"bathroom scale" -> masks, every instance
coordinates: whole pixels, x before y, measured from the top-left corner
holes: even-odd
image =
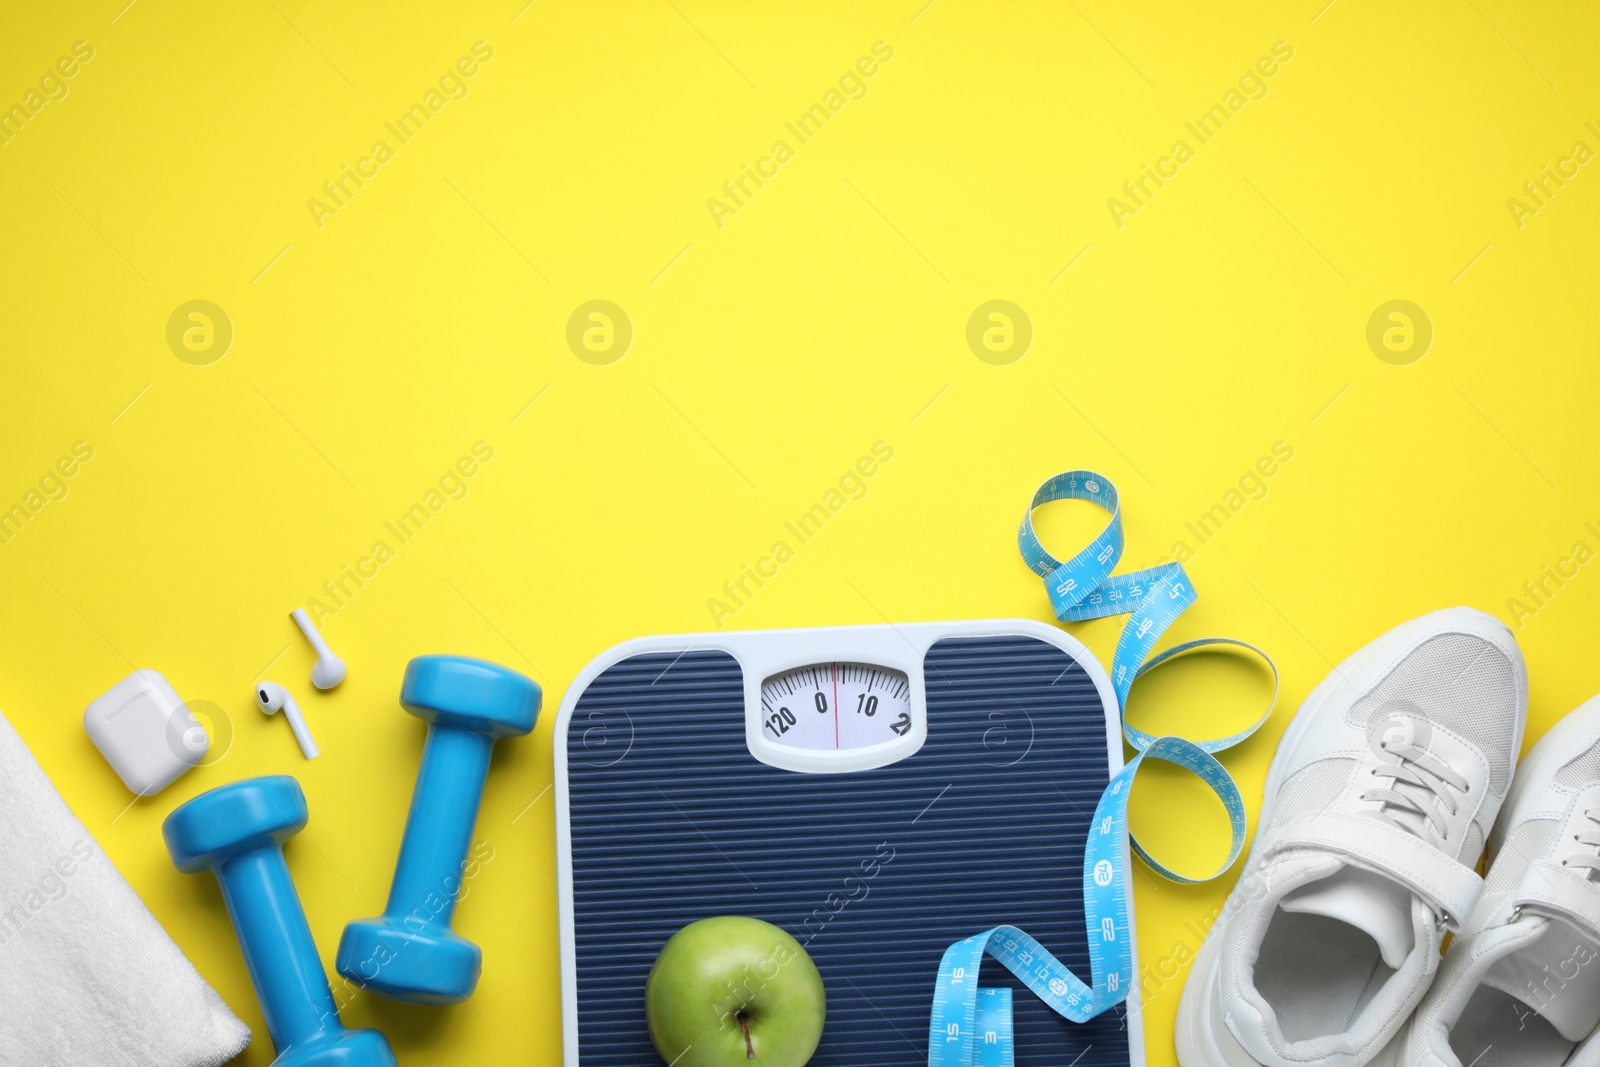
[[[646,976],[667,938],[692,921],[722,915],[749,915],[784,928],[806,948],[826,984],[826,1021],[811,1067],[923,1067],[928,1061],[930,1009],[941,956],[952,943],[1003,923],[1022,927],[1076,974],[1090,973],[1082,894],[1084,845],[1096,803],[1123,762],[1117,703],[1104,669],[1078,640],[1041,622],[1005,619],[661,636],[628,641],[602,654],[578,675],[558,710],[554,746],[565,1067],[640,1067],[660,1061],[648,1034],[644,998]],[[1137,990],[1121,1006],[1078,1025],[1054,1013],[998,962],[986,959],[979,983],[1013,989],[1016,1067],[1144,1067]]]

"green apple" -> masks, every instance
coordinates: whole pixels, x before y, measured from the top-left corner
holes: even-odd
[[[731,1067],[755,1062],[760,1067],[803,1067],[814,1054],[824,1028],[825,994],[820,973],[802,946],[785,930],[752,917],[727,916],[702,919],[681,929],[666,942],[649,973],[645,989],[647,1019],[652,1041],[664,1060],[679,1067]]]

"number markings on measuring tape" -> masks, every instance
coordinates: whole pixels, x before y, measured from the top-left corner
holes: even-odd
[[[1277,694],[1277,670],[1271,659],[1253,645],[1233,638],[1204,638],[1181,643],[1151,658],[1150,654],[1162,634],[1195,599],[1195,591],[1181,565],[1173,563],[1123,575],[1112,575],[1124,548],[1119,498],[1113,483],[1093,471],[1077,470],[1053,476],[1036,490],[1019,530],[1018,543],[1024,562],[1043,579],[1056,617],[1065,623],[1129,613],[1113,657],[1112,682],[1119,712],[1125,712],[1129,690],[1141,675],[1184,654],[1204,647],[1231,646],[1259,655],[1272,673],[1275,691],[1266,711],[1247,728],[1225,737],[1201,741],[1151,735],[1123,721],[1124,737],[1137,753],[1111,780],[1097,804],[1085,845],[1082,885],[1091,984],[1085,984],[1038,942],[1016,927],[999,926],[950,946],[941,961],[930,1020],[929,1067],[1009,1067],[1015,1058],[1011,1039],[1010,998],[993,998],[993,989],[979,989],[976,981],[985,954],[995,958],[1059,1015],[1081,1024],[1127,999],[1135,983],[1126,873],[1129,847],[1156,872],[1173,881],[1190,883],[1212,879],[1229,869],[1243,848],[1246,827],[1244,805],[1236,784],[1213,755],[1251,736],[1270,716]],[[1226,859],[1212,875],[1196,878],[1181,875],[1158,862],[1128,833],[1128,796],[1140,765],[1146,757],[1176,764],[1195,773],[1222,801],[1230,822],[1231,842]],[[1033,529],[1032,512],[1043,503],[1065,499],[1084,500],[1110,513],[1106,527],[1085,548],[1063,563],[1045,549]]]

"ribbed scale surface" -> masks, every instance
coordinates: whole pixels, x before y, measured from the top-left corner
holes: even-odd
[[[1105,716],[1094,684],[1066,652],[1030,637],[942,640],[926,656],[929,738],[918,754],[885,768],[852,774],[803,774],[772,768],[751,758],[744,741],[743,679],[736,661],[720,651],[638,656],[611,667],[592,682],[576,704],[567,735],[580,1050],[584,1067],[640,1067],[657,1061],[645,1025],[642,988],[655,955],[671,933],[700,917],[749,914],[787,928],[806,946],[823,975],[829,995],[826,1030],[812,1067],[925,1064],[932,987],[941,955],[949,943],[1003,922],[1026,928],[1086,981],[1089,977],[1081,896],[1082,849],[1089,820],[1107,780]],[[1018,1067],[1127,1065],[1129,1048],[1120,1009],[1079,1027],[1055,1015],[991,961],[982,981],[1015,988]]]

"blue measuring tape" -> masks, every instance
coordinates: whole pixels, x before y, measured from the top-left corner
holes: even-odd
[[[1113,576],[1125,546],[1118,492],[1109,480],[1091,471],[1075,470],[1052,476],[1035,491],[1017,537],[1026,565],[1043,578],[1056,617],[1066,623],[1129,613],[1113,657],[1112,682],[1120,713],[1125,714],[1128,694],[1137,678],[1186,653],[1218,645],[1239,647],[1258,655],[1271,670],[1275,690],[1266,711],[1246,729],[1216,740],[1194,741],[1172,736],[1156,737],[1122,721],[1123,734],[1137,753],[1111,780],[1097,804],[1086,843],[1083,865],[1083,896],[1092,981],[1087,985],[1033,938],[1017,927],[999,926],[953,944],[943,955],[934,992],[929,1041],[929,1067],[1012,1067],[1014,1059],[1010,989],[978,987],[977,980],[985,954],[996,959],[1057,1013],[1080,1024],[1126,1000],[1136,985],[1125,879],[1128,846],[1156,872],[1172,881],[1191,884],[1212,879],[1229,869],[1242,851],[1247,830],[1244,805],[1236,783],[1213,755],[1248,738],[1267,720],[1277,699],[1278,671],[1269,656],[1249,643],[1229,638],[1205,638],[1184,642],[1149,658],[1162,633],[1197,599],[1192,583],[1178,562]],[[1128,800],[1135,775],[1146,758],[1175,764],[1196,773],[1224,804],[1233,837],[1227,857],[1215,872],[1200,879],[1184,876],[1159,863],[1128,833]],[[1032,511],[1047,502],[1070,499],[1090,502],[1109,512],[1109,524],[1088,546],[1063,563],[1042,546],[1033,528]]]

